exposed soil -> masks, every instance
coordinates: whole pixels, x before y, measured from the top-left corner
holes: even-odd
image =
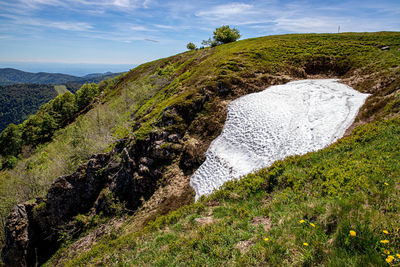
[[[266,232],[268,232],[270,230],[271,226],[271,219],[267,217],[254,217],[251,221],[251,225],[256,226],[260,225],[261,224]]]

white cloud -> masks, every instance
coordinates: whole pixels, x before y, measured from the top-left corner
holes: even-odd
[[[21,3],[28,6],[32,8],[36,8],[40,5],[47,5],[56,6],[60,6],[64,5],[64,2],[57,0],[20,0]]]
[[[64,30],[73,31],[87,31],[92,29],[93,28],[90,24],[82,22],[51,22],[48,24],[43,24],[39,26],[46,26],[60,29]]]
[[[130,1],[128,0],[116,0],[114,1],[114,5],[115,5],[119,7],[129,7],[130,5]]]
[[[26,13],[43,8],[45,6],[56,6],[65,8],[70,10],[77,11],[92,13],[104,13],[111,8],[115,8],[121,11],[129,11],[133,9],[140,8],[147,8],[151,2],[151,0],[18,0],[10,1],[0,0],[0,10],[5,11],[10,11],[14,13],[20,13],[23,11]]]
[[[174,29],[177,27],[175,26],[168,25],[154,24],[154,25],[155,27],[163,29]]]
[[[338,23],[333,22],[332,18],[317,18],[306,17],[302,18],[278,18],[274,21],[275,23],[274,29],[279,30],[284,30],[294,32],[332,32],[337,29]]]
[[[313,17],[298,17],[278,18],[274,21],[275,25],[273,27],[275,32],[285,32],[308,33],[336,33],[338,30],[338,26],[340,25],[341,32],[350,32],[352,31],[356,32],[369,31],[396,30],[396,28],[390,19],[384,19],[373,21],[367,18],[356,18],[344,16],[318,16]]]
[[[6,17],[13,21],[13,24],[20,25],[26,25],[32,27],[32,26],[41,27],[47,27],[70,31],[88,31],[94,28],[91,24],[84,22],[59,21],[52,21],[40,19],[33,18],[23,17],[16,15],[10,15],[6,14],[1,16]]]
[[[219,5],[207,10],[200,11],[195,14],[198,17],[205,17],[211,19],[218,19],[229,18],[233,16],[240,15],[255,13],[257,13],[253,5],[251,5],[243,3],[230,3],[232,4]]]
[[[148,8],[150,3],[153,1],[151,0],[144,0],[142,5],[144,8]]]
[[[152,32],[157,30],[149,28],[142,26],[132,26],[129,28],[135,31],[149,31],[147,32],[151,31],[152,31]]]

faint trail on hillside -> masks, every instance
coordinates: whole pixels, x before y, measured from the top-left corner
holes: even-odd
[[[291,155],[300,155],[323,148],[331,144],[341,137],[354,120],[360,108],[369,95],[360,93],[334,79],[324,79],[320,80],[303,80],[288,83],[284,85],[272,86],[261,92],[244,96],[234,101],[229,105],[226,123],[221,134],[211,144],[206,153],[206,160],[191,177],[190,184],[196,192],[196,200],[202,195],[207,195],[227,181],[271,165],[274,161],[279,160]]]

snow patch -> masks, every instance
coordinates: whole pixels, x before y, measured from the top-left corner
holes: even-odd
[[[350,87],[340,83],[335,79],[323,79],[321,80],[305,80],[290,82],[283,85],[272,86],[261,92],[247,95],[234,101],[229,105],[226,122],[221,134],[212,142],[206,153],[206,160],[191,177],[190,182],[196,193],[196,200],[203,195],[207,195],[227,181],[240,177],[261,168],[269,166],[275,161],[291,155],[299,155],[324,148],[342,137],[348,127],[352,124],[360,108],[369,95],[360,93]]]

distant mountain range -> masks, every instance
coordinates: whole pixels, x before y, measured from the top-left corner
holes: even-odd
[[[113,78],[121,73],[113,73],[109,72],[105,73],[95,73],[86,75],[82,77],[74,76],[65,74],[57,73],[50,73],[42,72],[36,73],[26,72],[19,70],[11,68],[0,68],[0,85],[21,84],[25,83],[34,84],[52,84],[59,85],[57,84],[76,83],[81,84],[89,82],[94,82],[96,83],[100,81],[109,78]]]

